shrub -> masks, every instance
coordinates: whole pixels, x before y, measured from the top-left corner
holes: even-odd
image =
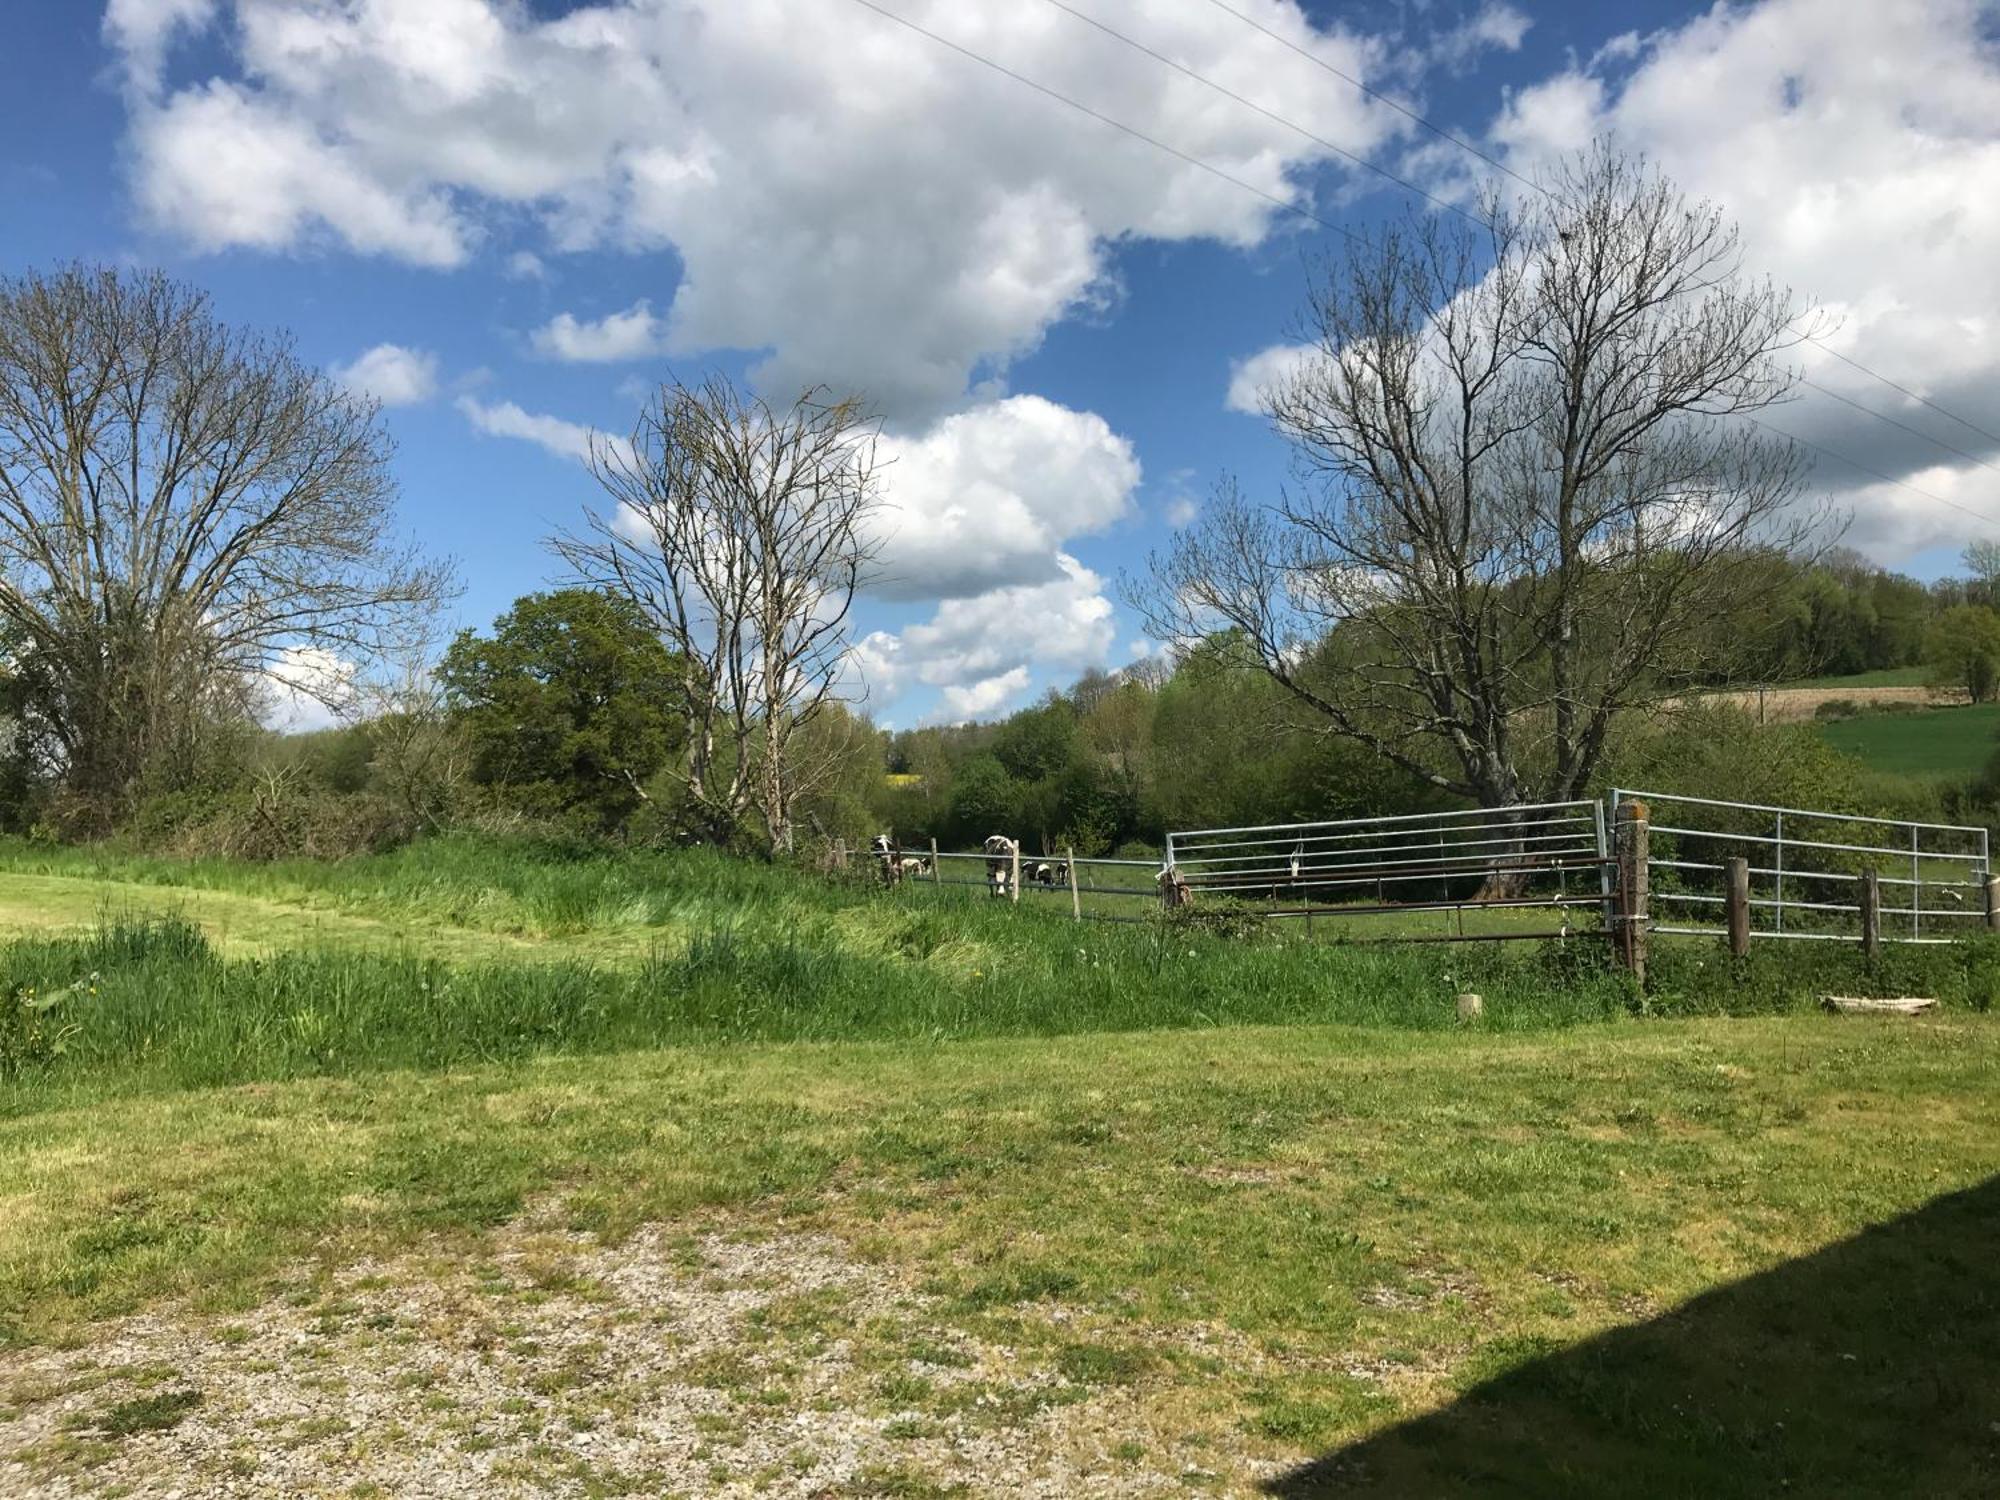
[[[31,985],[15,987],[0,998],[0,1078],[53,1062],[64,1053],[78,1026],[61,1014],[76,990],[76,984],[44,992]],[[94,995],[94,974],[87,988]]]

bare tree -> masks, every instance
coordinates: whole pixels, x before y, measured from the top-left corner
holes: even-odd
[[[1802,544],[1814,525],[1793,512],[1802,469],[1792,447],[1742,419],[1784,399],[1796,378],[1781,359],[1800,336],[1787,293],[1742,275],[1736,230],[1710,205],[1690,203],[1656,173],[1601,146],[1555,173],[1543,198],[1511,209],[1493,201],[1484,231],[1426,219],[1367,238],[1311,286],[1300,365],[1264,394],[1268,417],[1293,449],[1295,482],[1273,506],[1249,504],[1231,483],[1126,592],[1159,637],[1180,643],[1226,629],[1244,656],[1312,709],[1330,732],[1359,741],[1429,782],[1493,807],[1580,795],[1592,777],[1618,715],[1716,673],[1714,624],[1765,583],[1767,558]]]
[[[295,357],[288,342],[233,331],[215,319],[203,294],[158,275],[79,267],[0,281],[0,616],[15,643],[13,664],[33,697],[29,721],[47,735],[46,757],[73,791],[109,812],[153,762],[182,745],[207,717],[241,715],[262,680],[305,651],[369,658],[437,604],[448,576],[393,541],[389,444],[371,403],[346,394]]]
[[[462,722],[455,718],[449,696],[436,670],[434,643],[417,638],[373,676],[353,684],[342,709],[345,720],[366,732],[371,752],[370,767],[375,780],[395,808],[409,835],[446,830],[464,812],[474,766],[473,750]]]
[[[733,838],[755,813],[772,852],[792,849],[795,801],[825,776],[798,733],[842,693],[852,604],[877,555],[871,518],[877,505],[877,421],[855,399],[833,400],[812,389],[781,411],[718,376],[697,387],[665,384],[644,413],[630,441],[594,441],[590,467],[612,503],[606,512],[590,512],[581,533],[561,533],[551,545],[581,581],[631,598],[678,658],[677,690],[689,733],[681,778],[691,807],[711,838]]]
[[[1991,606],[2000,605],[2000,540],[1978,539],[1967,545],[1961,552],[1961,565],[1970,576],[1971,586],[1968,592],[1975,598]]]

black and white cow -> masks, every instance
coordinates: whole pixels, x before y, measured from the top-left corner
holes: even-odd
[[[932,874],[932,860],[927,856],[903,856],[897,862],[901,872],[905,877]]]
[[[1014,866],[1018,857],[1018,842],[1003,835],[996,834],[987,837],[982,845],[985,852],[989,895],[996,897],[1013,895]]]
[[[1068,861],[1057,860],[1036,862],[1027,877],[1048,888],[1067,885],[1070,877]]]
[[[892,885],[897,883],[903,875],[906,862],[901,859],[898,848],[890,835],[881,832],[871,840],[870,851],[879,866],[884,883]]]

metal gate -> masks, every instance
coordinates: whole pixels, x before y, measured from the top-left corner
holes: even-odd
[[[1619,789],[1611,794],[1612,805],[1645,804],[1648,808],[1648,865],[1653,933],[1726,937],[1727,860],[1742,858],[1748,866],[1749,937],[1756,939],[1862,941],[1862,888],[1871,878],[1880,891],[1879,940],[1907,943],[1946,943],[1967,936],[1987,923],[1988,835],[1985,828],[1873,817]]]
[[[1451,913],[1458,926],[1443,939],[1473,941],[1572,935],[1571,913],[1579,908],[1607,911],[1612,886],[1603,805],[1593,800],[1511,807],[1169,833],[1163,875],[1183,883],[1190,894],[1232,897],[1280,918],[1355,917],[1427,912]],[[1508,922],[1478,922],[1466,931],[1467,912],[1550,910],[1560,921],[1555,930],[1527,930]],[[1406,940],[1439,941],[1440,935],[1411,934]]]

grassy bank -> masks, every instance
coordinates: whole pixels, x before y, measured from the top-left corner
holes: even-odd
[[[16,940],[0,949],[0,1107],[28,1108],[54,1091],[192,1087],[390,1069],[437,1069],[546,1056],[729,1041],[888,1040],[923,1044],[988,1037],[1264,1025],[1326,1025],[1426,1031],[1459,1026],[1454,996],[1467,988],[1483,995],[1485,1032],[1534,1031],[1627,1018],[1801,1012],[1826,992],[1936,995],[1954,1013],[1990,1010],[2000,983],[2000,949],[1988,941],[1951,948],[1890,947],[1871,964],[1843,945],[1766,946],[1733,963],[1712,942],[1659,943],[1647,989],[1636,989],[1593,939],[1463,948],[1322,944],[1185,929],[1072,924],[1051,913],[1002,911],[985,902],[915,902],[891,893],[826,894],[823,910],[801,906],[773,925],[743,917],[684,933],[634,963],[590,964],[568,959],[459,965],[424,956],[314,947],[257,958],[224,958],[193,923],[173,917],[114,919],[87,936]]]

